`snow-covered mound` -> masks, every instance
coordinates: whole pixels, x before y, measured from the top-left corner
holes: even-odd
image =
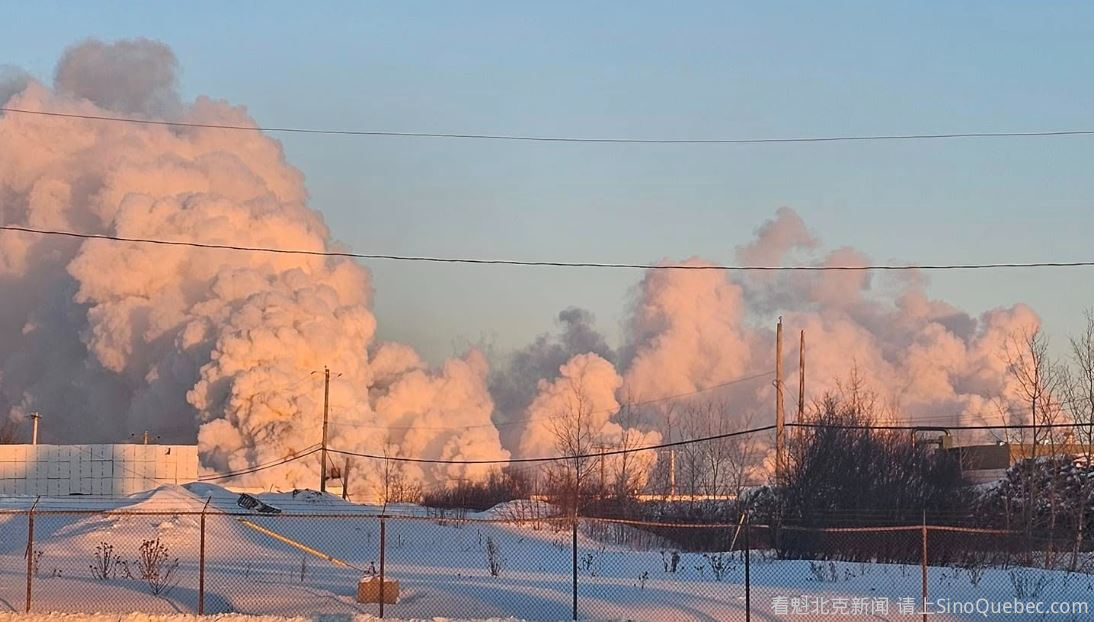
[[[207,500],[183,486],[173,485],[165,485],[154,489],[132,495],[126,498],[127,503],[121,506],[125,511],[140,512],[162,512],[166,511],[182,513],[195,512],[201,512]]]
[[[563,513],[559,507],[551,503],[535,500],[521,499],[501,503],[483,512],[469,513],[468,517],[483,519],[527,520],[562,517]]]

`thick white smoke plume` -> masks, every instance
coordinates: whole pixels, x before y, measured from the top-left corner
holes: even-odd
[[[998,421],[995,401],[1009,389],[1002,347],[1011,334],[1037,326],[1038,317],[1026,306],[994,309],[977,318],[927,296],[920,274],[880,280],[865,272],[729,274],[711,270],[651,270],[638,282],[618,352],[597,333],[590,313],[570,308],[559,314],[559,334],[544,334],[492,373],[483,354],[474,350],[432,369],[407,345],[376,342],[368,273],[355,262],[294,255],[257,254],[35,236],[7,232],[0,242],[0,413],[19,421],[32,409],[47,412],[44,441],[114,442],[148,429],[167,442],[197,442],[207,471],[246,469],[304,450],[319,442],[323,366],[331,368],[331,446],[349,451],[433,459],[505,459],[559,454],[557,423],[583,403],[592,443],[635,447],[687,436],[677,417],[689,401],[717,401],[730,428],[770,423],[773,395],[770,376],[736,382],[774,369],[774,318],[782,314],[787,330],[788,411],[793,412],[798,330],[806,330],[810,400],[831,389],[853,368],[898,418],[931,423]],[[320,250],[335,248],[322,218],[309,207],[301,173],[286,163],[279,143],[263,134],[2,114],[0,126],[0,223],[128,236]],[[176,94],[174,55],[162,44],[139,40],[114,43],[86,42],[65,51],[50,86],[17,71],[0,72],[0,102],[14,108],[102,116],[124,115],[212,124],[253,125],[244,109],[203,97],[187,103]],[[865,263],[864,255],[846,247],[827,252],[797,214],[783,207],[736,254],[741,263]],[[247,485],[313,485],[319,474],[317,455],[236,479]],[[407,465],[401,475],[429,484],[483,475],[485,466]],[[377,496],[382,468],[358,465],[348,480],[355,495]]]
[[[44,441],[117,441],[149,429],[167,442],[198,442],[204,467],[217,471],[244,469],[302,451],[320,440],[323,366],[333,369],[331,445],[348,451],[447,459],[505,459],[508,455],[489,419],[494,407],[486,387],[487,366],[477,351],[431,371],[405,346],[372,343],[375,327],[368,274],[355,263],[343,260],[61,239],[5,233],[0,244],[0,410],[17,421],[31,409],[48,413]],[[286,163],[279,143],[261,134],[99,122],[7,114],[0,118],[0,222],[42,228],[202,242],[323,250],[333,247],[320,215],[307,207],[302,175]],[[16,73],[0,90],[8,107],[103,116],[124,114],[210,124],[253,124],[243,109],[205,98],[182,103],[175,90],[176,59],[166,45],[137,39],[109,44],[89,40],[64,52],[52,88]],[[319,468],[317,455],[280,469],[238,478],[245,484],[315,484]],[[354,492],[372,496],[379,487],[375,468],[361,468],[349,480]],[[437,467],[410,473],[425,480],[474,475],[477,471]],[[425,432],[429,425],[448,426],[448,432]]]
[[[898,421],[937,426],[1003,422],[1000,408],[1014,392],[1004,352],[1009,340],[1038,328],[1039,318],[1025,305],[990,310],[977,318],[925,294],[925,277],[912,272],[878,285],[868,272],[753,272],[733,275],[713,270],[650,270],[638,285],[617,372],[600,359],[593,384],[609,386],[618,373],[622,381],[614,396],[641,411],[638,428],[662,432],[675,440],[689,437],[685,413],[689,406],[715,404],[724,420],[715,433],[767,425],[774,419],[772,376],[749,380],[753,375],[774,371],[775,315],[782,314],[787,331],[784,349],[786,403],[790,421],[795,418],[799,330],[807,335],[807,406],[827,392],[837,392],[855,377],[860,389],[874,394],[881,413]],[[842,248],[823,254],[818,241],[795,212],[784,207],[758,229],[753,242],[736,250],[739,262],[755,265],[781,264],[866,265],[866,258],[854,249]],[[541,385],[539,393],[526,411],[517,454],[546,443],[550,425],[534,421],[548,416],[543,406],[568,385],[550,378],[567,379],[584,356],[579,354]],[[711,265],[694,257],[679,265]]]

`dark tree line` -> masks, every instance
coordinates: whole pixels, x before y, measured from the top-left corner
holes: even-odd
[[[810,421],[824,427],[798,428],[790,436],[788,447],[788,472],[775,497],[778,522],[806,527],[875,525],[882,524],[919,524],[924,517],[949,516],[962,510],[963,485],[959,462],[906,431],[865,429],[879,423],[865,400],[828,395],[817,404]]]

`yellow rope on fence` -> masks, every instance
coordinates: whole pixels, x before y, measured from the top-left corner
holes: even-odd
[[[327,561],[337,566],[349,568],[364,572],[361,568],[310,547],[245,519],[239,519],[240,524],[311,555]]]

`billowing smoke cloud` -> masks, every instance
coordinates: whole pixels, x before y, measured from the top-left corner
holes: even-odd
[[[331,368],[331,445],[348,451],[442,459],[505,459],[558,453],[559,436],[551,425],[585,403],[591,439],[600,444],[636,447],[681,436],[676,407],[691,400],[717,400],[734,428],[770,422],[773,392],[769,377],[735,382],[774,369],[774,318],[782,314],[787,328],[787,394],[793,395],[798,329],[807,331],[810,399],[835,388],[853,366],[896,416],[916,422],[997,421],[996,400],[1008,391],[1003,345],[1013,333],[1036,326],[1039,318],[1025,305],[994,309],[977,318],[926,295],[924,275],[909,273],[882,279],[865,272],[728,273],[712,270],[651,270],[638,282],[617,353],[595,329],[591,313],[572,307],[558,314],[558,333],[542,335],[492,373],[482,353],[473,350],[432,369],[406,344],[375,343],[369,274],[354,262],[316,257],[203,250],[4,233],[0,243],[0,412],[19,421],[31,410],[45,411],[44,441],[112,442],[148,429],[167,442],[198,442],[205,468],[216,471],[244,469],[305,450],[319,441],[323,366]],[[286,163],[279,143],[261,134],[99,122],[9,114],[0,117],[0,223],[131,236],[320,250],[336,248],[321,217],[309,207],[301,173]],[[204,97],[184,102],[176,91],[177,60],[161,43],[138,40],[113,43],[87,41],[64,52],[51,87],[15,70],[0,71],[0,101],[17,108],[106,116],[124,114],[211,124],[253,125],[244,109]],[[783,207],[737,253],[740,263],[864,265],[868,258],[850,247],[826,251],[796,212]],[[236,480],[247,485],[313,484],[320,469],[316,456]],[[402,475],[429,483],[482,475],[486,467],[408,465]],[[374,497],[382,485],[375,464],[349,478],[354,494]],[[705,260],[691,257],[682,263],[701,267]]]
[[[106,43],[95,40],[89,40],[66,50],[56,68],[54,86],[57,93],[71,99],[85,99],[105,109],[134,114],[162,114],[174,112],[181,106],[176,89],[177,60],[168,46],[148,39],[136,39]]]
[[[527,458],[547,455],[586,455],[605,448],[634,449],[656,444],[662,439],[660,433],[622,425],[612,419],[619,416],[621,405],[617,399],[623,380],[610,362],[592,352],[575,356],[559,368],[557,378],[552,381],[539,380],[538,393],[526,411],[527,417],[521,421],[519,446],[516,453]],[[636,468],[639,461],[647,467],[654,462],[655,456],[649,451],[626,457],[616,456],[606,462],[606,482],[617,481],[623,468],[631,469],[626,478],[641,483],[649,468]]]
[[[493,410],[484,358],[476,351],[431,371],[406,346],[371,344],[375,330],[368,273],[353,262],[315,257],[229,252],[39,237],[7,233],[0,242],[0,409],[17,421],[31,409],[46,412],[45,441],[115,441],[149,429],[165,441],[198,442],[204,467],[212,470],[243,469],[301,451],[320,441],[323,366],[331,368],[331,445],[348,451],[439,458],[505,459],[507,455],[489,418]],[[322,218],[307,206],[302,175],[286,163],[279,143],[261,134],[82,121],[6,113],[0,120],[0,223],[131,236],[321,250],[334,247]],[[176,59],[165,45],[143,40],[110,43],[87,41],[64,52],[52,89],[18,73],[0,89],[10,107],[94,115],[164,115],[194,123],[252,125],[243,109],[205,98],[184,104],[176,93]],[[312,457],[270,473],[260,472],[240,479],[245,484],[311,484],[318,479],[318,458]],[[378,487],[375,468],[364,468],[349,482],[357,494],[373,495]],[[415,474],[426,479],[469,474],[437,468]],[[423,432],[430,424],[449,427],[444,434]]]
[[[557,318],[559,334],[541,334],[529,345],[510,354],[502,366],[492,374],[490,381],[490,391],[494,398],[496,409],[495,417],[501,429],[503,442],[510,447],[518,445],[525,430],[520,423],[537,392],[538,383],[542,380],[555,378],[564,364],[573,357],[582,354],[594,354],[609,362],[615,360],[615,354],[602,335],[594,328],[594,317],[589,311],[574,307],[561,311]]]
[[[664,431],[677,441],[683,435],[680,417],[690,402],[715,402],[733,430],[761,426],[773,421],[774,390],[771,375],[748,381],[748,377],[774,370],[774,316],[782,314],[787,331],[784,351],[786,404],[790,421],[795,417],[799,330],[807,335],[807,405],[827,392],[840,392],[855,374],[862,390],[874,394],[882,415],[904,421],[933,425],[1001,423],[1000,406],[1013,391],[1003,351],[1009,339],[1038,327],[1038,317],[1025,305],[993,309],[976,318],[944,302],[930,299],[925,293],[926,277],[913,271],[879,283],[866,271],[728,273],[714,270],[652,270],[640,281],[626,326],[627,332],[618,373],[622,380],[616,399],[641,406],[640,429]],[[783,207],[757,230],[754,241],[738,249],[738,262],[754,265],[866,265],[869,258],[849,247],[826,252],[795,211]],[[550,396],[559,392],[558,382],[544,381],[528,415],[541,416]],[[527,428],[517,453],[545,442],[541,428]],[[547,379],[564,378],[576,357]],[[678,265],[711,265],[693,257]]]
[[[750,370],[752,346],[745,322],[745,308],[741,286],[727,279],[724,273],[713,270],[650,270],[639,285],[639,295],[629,320],[629,360],[626,365],[626,384],[630,396],[637,400],[646,400],[704,389],[740,377]],[[684,266],[710,265],[697,257],[679,263]]]

